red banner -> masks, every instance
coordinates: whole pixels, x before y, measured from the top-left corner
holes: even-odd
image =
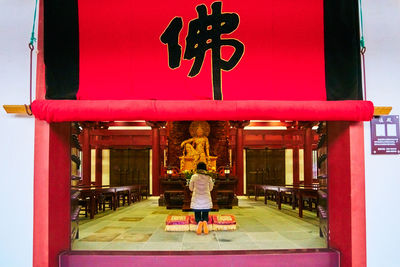
[[[207,100],[215,98],[216,91],[221,90],[221,97],[225,100],[326,100],[325,82],[323,4],[322,0],[256,0],[252,1],[230,0],[221,1],[221,6],[215,1],[190,1],[184,0],[151,2],[145,1],[119,0],[112,2],[104,0],[83,0],[78,2],[79,20],[79,84],[78,99],[139,99],[180,100]]]

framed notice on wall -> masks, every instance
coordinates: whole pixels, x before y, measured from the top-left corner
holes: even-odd
[[[371,120],[371,154],[400,154],[400,145],[399,138],[400,140],[399,125],[399,115],[392,115],[390,116],[382,116],[375,118]]]

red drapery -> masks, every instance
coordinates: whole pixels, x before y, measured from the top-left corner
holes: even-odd
[[[236,66],[229,71],[221,70],[221,80],[223,101],[213,101],[213,60],[211,56],[213,49],[221,51],[221,58],[227,61],[237,51],[228,44],[207,50],[201,70],[197,76],[187,77],[195,60],[183,59],[188,45],[186,37],[189,33],[189,23],[200,17],[197,8],[203,4],[210,16],[213,0],[197,1],[182,0],[149,2],[143,1],[121,0],[111,3],[105,0],[86,0],[78,2],[79,22],[79,88],[76,100],[39,100],[32,103],[32,111],[36,117],[50,122],[75,121],[150,120],[247,120],[251,119],[308,120],[342,120],[355,121],[370,120],[373,115],[373,104],[366,101],[326,101],[324,49],[324,8],[322,0],[301,0],[291,1],[257,0],[246,2],[239,0],[222,0],[222,14],[233,13],[239,17],[238,27],[220,37],[224,40],[236,40],[243,44],[244,52]],[[172,20],[177,17],[182,18],[182,23],[178,43],[181,47],[180,66],[173,69],[169,66],[167,45],[162,42],[160,38]],[[198,40],[197,46],[204,41]]]
[[[74,121],[104,121],[127,120],[153,120],[157,121],[188,120],[275,120],[322,121],[368,121],[373,117],[373,103],[369,101],[215,101],[209,100],[199,101],[176,101],[104,100],[35,100],[32,105],[32,110],[37,118],[51,122]]]
[[[211,15],[211,5],[216,0],[194,1],[181,0],[152,2],[146,1],[120,0],[113,2],[102,0],[86,0],[78,2],[79,20],[79,52],[80,58],[78,99],[85,100],[125,99],[192,100],[212,100],[212,73],[211,50],[207,51],[200,73],[194,77],[187,77],[194,60],[184,60],[189,21],[199,18],[195,7],[204,3]],[[244,53],[236,67],[229,71],[222,70],[222,90],[224,100],[326,100],[325,86],[323,0],[278,1],[274,0],[256,0],[248,2],[240,0],[223,0],[222,5],[222,13],[236,13],[240,18],[239,24],[233,33],[221,35],[222,39],[235,39],[244,44]],[[179,43],[182,48],[180,68],[174,69],[169,68],[167,46],[161,42],[160,37],[174,17],[182,17],[183,25],[179,35]],[[228,60],[235,51],[230,45],[220,47],[223,60]]]

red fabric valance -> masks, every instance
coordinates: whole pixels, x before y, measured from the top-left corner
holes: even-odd
[[[49,122],[84,121],[125,121],[138,120],[161,121],[192,120],[284,120],[307,121],[369,121],[373,116],[374,109],[372,101],[285,101],[254,100],[228,101],[198,100],[182,100],[178,101],[160,100],[37,100],[32,103],[32,111],[36,118]]]

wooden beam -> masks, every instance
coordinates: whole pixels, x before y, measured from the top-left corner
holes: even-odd
[[[131,136],[135,136],[142,135],[151,136],[151,130],[115,130],[99,129],[95,129],[90,131],[90,135],[93,136],[122,136],[126,135]]]
[[[293,122],[261,122],[257,122],[251,121],[248,127],[265,127],[278,126],[291,127],[293,126]]]
[[[136,121],[130,122],[122,121],[120,122],[108,122],[108,127],[113,127],[117,126],[126,127],[141,127],[148,126],[145,121]]]
[[[291,129],[292,130],[267,130],[269,129],[261,130],[256,130],[244,129],[244,134],[247,135],[287,135],[304,135],[304,131]]]
[[[102,147],[103,148],[107,147],[124,146],[151,147],[152,143],[151,140],[151,136],[124,136],[120,138],[120,137],[116,136],[112,136],[108,138],[104,138],[92,139],[91,137],[90,146],[92,148],[98,148]]]
[[[96,149],[128,149],[151,149],[151,145],[149,146],[130,145],[113,145],[111,146],[106,145],[102,146],[96,146]]]

